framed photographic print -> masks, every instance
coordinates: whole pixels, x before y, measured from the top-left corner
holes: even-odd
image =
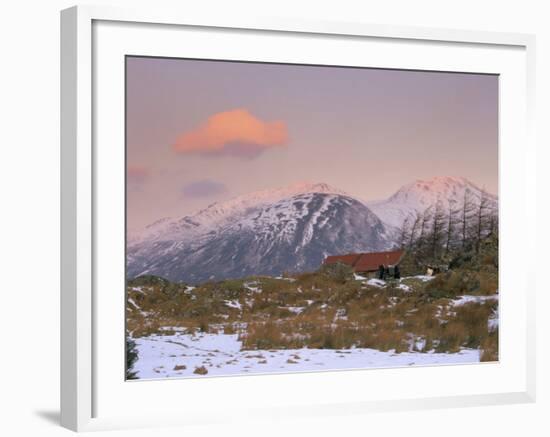
[[[149,425],[186,424],[231,420],[238,408],[255,417],[368,411],[529,401],[534,399],[533,303],[534,273],[522,259],[534,247],[534,148],[530,134],[534,42],[532,36],[350,24],[257,20],[229,23],[185,15],[80,7],[62,11],[62,425],[77,430]]]

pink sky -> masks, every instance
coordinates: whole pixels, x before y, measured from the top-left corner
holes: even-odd
[[[256,190],[282,186],[304,180],[324,182],[367,200],[387,197],[405,183],[438,175],[462,176],[496,194],[498,187],[498,76],[490,75],[311,66],[130,57],[127,61],[127,213],[129,230],[139,228],[163,217],[184,215],[218,201]]]

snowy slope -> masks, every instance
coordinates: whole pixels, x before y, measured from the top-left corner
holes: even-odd
[[[457,207],[462,205],[466,190],[470,193],[474,202],[478,202],[482,194],[483,190],[465,178],[461,177],[452,177],[440,176],[425,180],[417,180],[402,187],[388,199],[366,202],[366,204],[383,222],[391,226],[397,227],[401,226],[406,217],[418,212],[420,213],[430,207],[435,207],[438,201],[441,201],[443,208],[448,209],[450,203]],[[491,202],[496,205],[497,201],[497,197],[491,194],[487,194]]]
[[[258,191],[239,196],[224,202],[217,202],[195,213],[179,218],[163,218],[149,225],[142,232],[132,232],[131,244],[141,241],[160,239],[164,241],[168,238],[178,240],[193,238],[200,234],[216,229],[229,221],[233,221],[237,218],[245,216],[251,211],[263,205],[267,205],[296,195],[308,193],[317,193],[347,195],[345,192],[324,183],[314,183],[302,181],[285,187]]]
[[[359,200],[340,194],[321,183],[316,191],[293,195],[272,201],[276,197],[288,196],[289,191],[272,192],[268,195],[254,196],[250,199],[244,198],[208,208],[208,214],[201,212],[196,215],[201,220],[195,220],[196,227],[181,226],[190,222],[187,217],[167,226],[164,233],[160,232],[133,244],[128,247],[128,277],[146,274],[154,274],[173,280],[180,280],[191,283],[242,277],[257,274],[277,276],[285,272],[299,272],[316,270],[328,254],[383,250],[391,247],[392,231],[386,226]]]
[[[254,373],[308,372],[322,370],[380,368],[468,363],[479,363],[479,351],[474,349],[463,349],[455,353],[437,353],[405,352],[397,354],[390,350],[385,352],[372,349],[358,348],[344,350],[326,349],[295,349],[243,351],[237,335],[209,334],[188,335],[181,333],[170,335],[155,335],[136,339],[139,359],[135,366],[138,379],[151,379],[171,377],[183,377],[187,378]],[[200,374],[194,372],[198,368],[206,369],[206,373]]]

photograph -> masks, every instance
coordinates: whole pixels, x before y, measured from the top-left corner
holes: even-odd
[[[478,365],[499,360],[499,78],[498,74],[377,68],[343,65],[320,65],[137,56],[125,56],[126,327],[120,338],[126,342],[126,380],[140,380],[452,365]]]

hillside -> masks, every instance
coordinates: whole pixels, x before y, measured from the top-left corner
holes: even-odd
[[[135,338],[140,356],[136,369],[140,378],[152,378],[166,376],[188,376],[255,372],[391,366],[486,361],[497,360],[498,330],[498,276],[494,268],[477,271],[463,268],[433,277],[418,276],[389,281],[367,280],[355,275],[349,275],[343,279],[323,270],[316,273],[274,278],[256,276],[239,280],[212,282],[196,287],[159,280],[152,277],[130,281],[128,287],[127,324],[130,335]]]
[[[240,278],[256,274],[276,276],[286,272],[316,271],[326,255],[387,250],[399,244],[400,227],[405,219],[440,204],[442,212],[449,211],[449,206],[459,209],[468,197],[474,206],[484,196],[493,211],[498,207],[496,197],[485,192],[465,178],[437,177],[427,180],[418,180],[402,187],[387,199],[378,201],[364,201],[327,184],[302,182],[285,187],[255,192],[217,203],[195,213],[178,218],[162,218],[141,231],[128,236],[127,273],[128,278],[146,274],[160,275],[171,280],[196,284],[209,280]]]
[[[194,284],[210,280],[237,278],[253,275],[280,275],[285,272],[300,272],[317,270],[326,255],[360,251],[377,251],[389,248],[393,240],[392,230],[386,226],[359,200],[340,194],[314,191],[283,198],[275,201],[263,197],[258,204],[256,195],[250,196],[255,200],[241,199],[225,206],[212,207],[199,215],[200,219],[187,217],[177,221],[158,224],[165,230],[156,232],[150,237],[128,245],[128,278],[146,274],[154,274],[176,281],[180,280]]]

